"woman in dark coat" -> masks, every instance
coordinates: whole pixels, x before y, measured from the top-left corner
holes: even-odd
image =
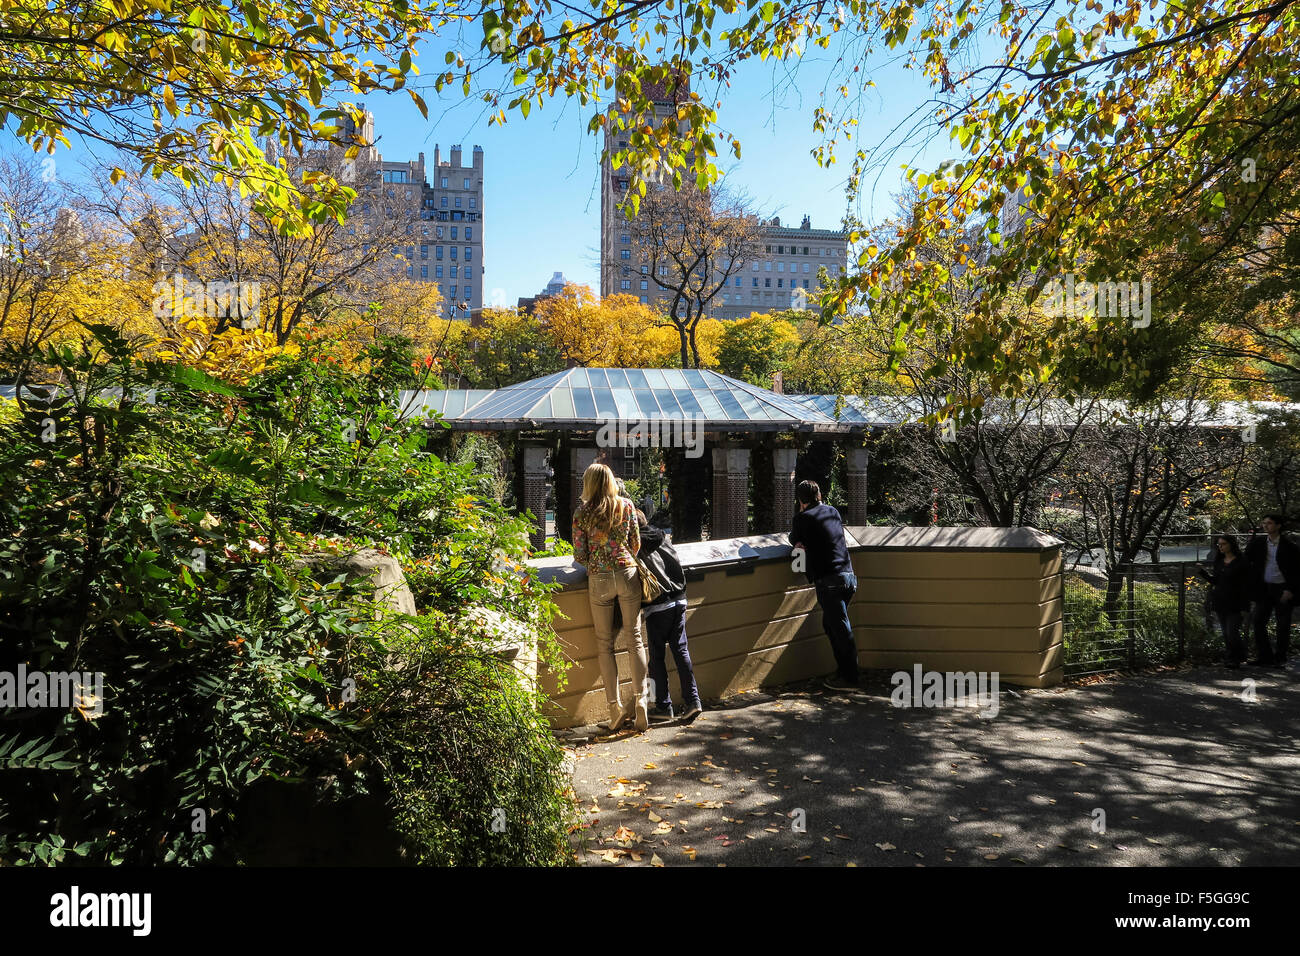
[[[1242,632],[1243,623],[1251,605],[1251,582],[1249,570],[1235,538],[1229,535],[1220,535],[1215,541],[1217,553],[1211,578],[1210,605],[1217,615],[1225,638],[1227,654],[1226,666],[1237,669],[1245,659],[1245,647]]]

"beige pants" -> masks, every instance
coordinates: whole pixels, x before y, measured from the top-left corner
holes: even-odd
[[[631,567],[612,572],[595,572],[588,576],[588,594],[597,646],[599,664],[607,700],[613,713],[621,708],[615,650],[616,638],[627,636],[625,644],[630,655],[633,698],[643,693],[647,676],[647,653],[640,618],[641,588],[638,568]],[[621,606],[623,625],[617,635],[612,631],[615,600]]]

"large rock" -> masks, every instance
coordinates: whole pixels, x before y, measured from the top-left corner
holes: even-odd
[[[396,558],[373,549],[365,549],[354,553],[344,554],[321,553],[302,556],[297,563],[317,569],[325,569],[337,573],[341,571],[346,572],[349,580],[359,577],[369,578],[374,590],[374,600],[398,613],[412,615],[416,613],[415,601],[400,565]]]

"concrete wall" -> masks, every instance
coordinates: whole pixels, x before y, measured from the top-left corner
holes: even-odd
[[[1030,529],[905,528],[854,527],[846,530],[859,587],[850,609],[863,668],[909,669],[918,662],[927,670],[998,671],[1002,682],[1042,687],[1061,681],[1063,645],[1060,541]],[[687,631],[696,677],[704,700],[828,674],[835,668],[829,644],[823,632],[814,589],[790,566],[790,548],[781,534],[682,545],[677,549],[688,575]],[[554,626],[568,656],[576,662],[561,692],[545,674],[542,678],[557,706],[552,718],[557,727],[585,724],[607,717],[587,599],[585,571],[564,557],[531,561],[543,580],[560,580],[566,587],[554,597],[566,617],[557,619]],[[622,696],[632,692],[626,651],[617,651]],[[669,680],[674,700],[680,703],[680,693],[669,655]]]

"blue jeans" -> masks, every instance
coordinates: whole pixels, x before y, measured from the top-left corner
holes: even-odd
[[[685,605],[663,609],[645,616],[648,643],[649,663],[648,668],[657,708],[667,709],[671,703],[666,666],[665,648],[670,648],[673,655],[685,708],[700,703],[698,691],[689,654],[685,624]]]
[[[857,653],[847,606],[856,592],[857,578],[851,571],[826,576],[815,582],[816,595],[822,610],[823,627],[830,640],[837,665],[839,677],[847,681],[856,682],[859,676]]]

